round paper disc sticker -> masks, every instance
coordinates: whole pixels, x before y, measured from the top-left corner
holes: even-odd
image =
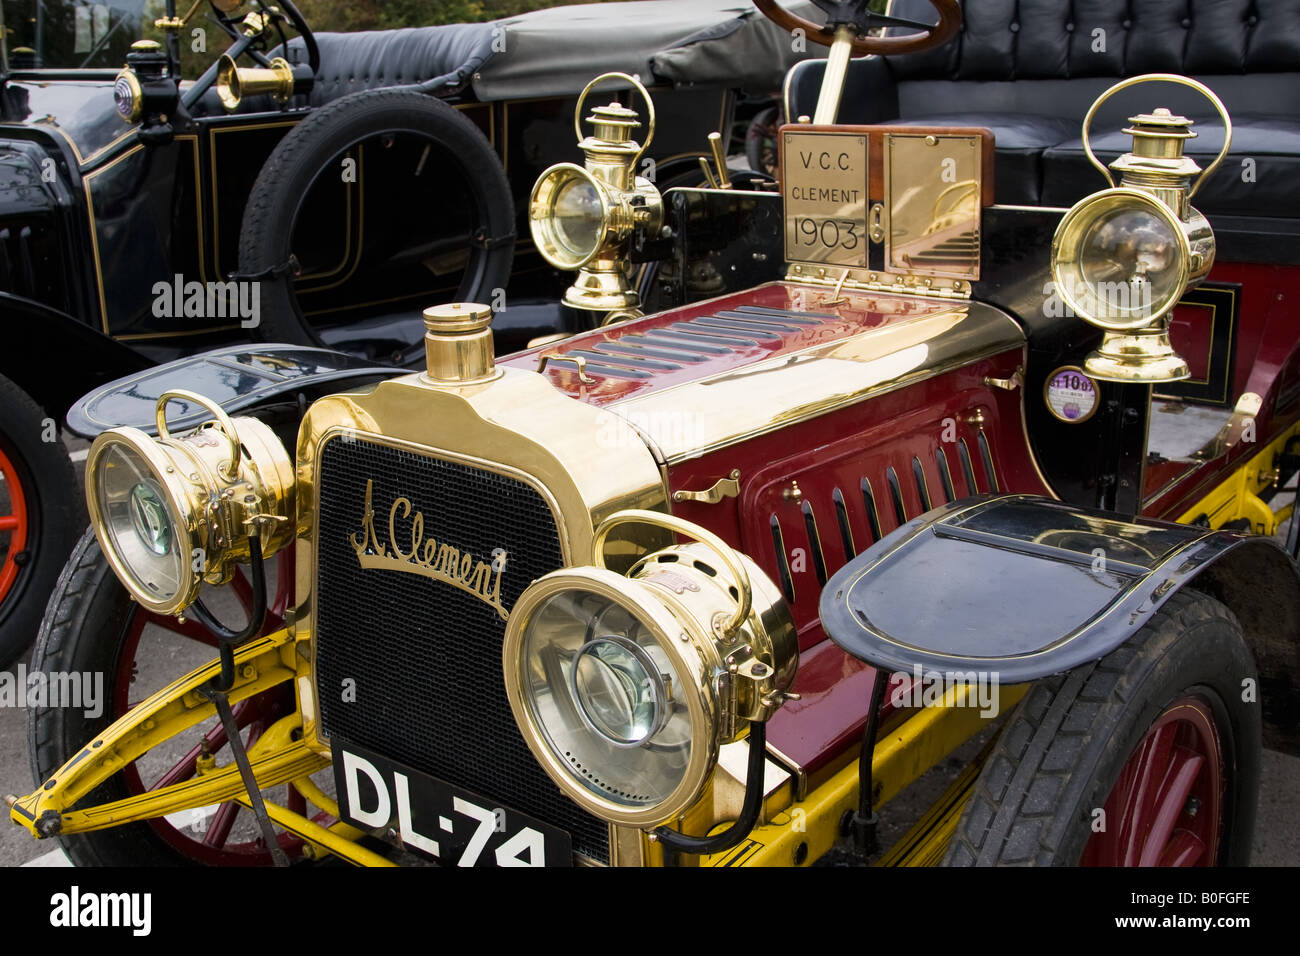
[[[1069,366],[1058,369],[1050,376],[1045,387],[1045,399],[1050,412],[1061,421],[1076,423],[1086,421],[1095,413],[1099,400],[1097,383],[1078,367]]]

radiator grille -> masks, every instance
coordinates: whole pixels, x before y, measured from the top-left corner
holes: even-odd
[[[389,544],[388,517],[394,500],[404,496],[423,517],[423,535],[489,562],[497,548],[509,554],[501,579],[501,604],[508,610],[534,579],[563,565],[558,534],[550,508],[534,488],[513,478],[457,463],[360,439],[333,438],[322,447],[318,496],[316,666],[324,734],[357,744],[516,809],[571,833],[575,851],[603,863],[609,860],[608,827],[564,796],[541,769],[517,730],[507,699],[501,672],[501,651],[505,623],[491,606],[447,583],[388,568],[362,569],[349,537],[361,530],[367,481],[373,482],[374,523],[380,543]],[[410,518],[399,513],[396,527],[402,551],[409,551]],[[341,689],[345,679],[355,680],[355,702],[343,702]]]

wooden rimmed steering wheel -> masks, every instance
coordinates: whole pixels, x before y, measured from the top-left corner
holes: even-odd
[[[834,34],[843,26],[852,29],[855,35],[852,45],[853,56],[898,54],[916,52],[938,46],[946,42],[956,33],[962,21],[961,7],[958,0],[928,0],[939,15],[938,23],[932,25],[909,19],[874,13],[868,7],[869,0],[813,0],[813,4],[826,13],[826,23],[821,26],[785,10],[774,0],[754,0],[756,7],[767,17],[782,28],[792,32],[799,28],[807,38],[824,45],[830,45]],[[872,28],[893,26],[915,29],[921,32],[899,36],[868,36]]]

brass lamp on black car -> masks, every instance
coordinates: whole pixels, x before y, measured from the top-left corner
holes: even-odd
[[[1233,129],[1226,110],[1215,94],[1197,81],[1165,74],[1151,74],[1119,82],[1094,102],[1083,122],[1083,144],[1088,157],[1113,186],[1085,198],[1067,212],[1053,236],[1052,270],[1058,293],[1076,314],[1107,332],[1100,348],[1088,356],[1084,369],[1095,378],[1111,381],[1149,383],[1183,380],[1191,375],[1186,362],[1174,352],[1169,337],[1168,316],[1184,293],[1209,273],[1215,254],[1215,237],[1207,219],[1189,203],[1193,194],[1228,153]],[[1210,99],[1224,120],[1224,144],[1217,158],[1203,172],[1196,162],[1183,154],[1184,141],[1196,135],[1190,129],[1193,122],[1164,108],[1130,118],[1133,149],[1109,165],[1120,174],[1120,185],[1094,155],[1089,140],[1089,127],[1094,114],[1111,95],[1132,85],[1165,80],[1194,88]]]
[[[663,200],[653,182],[636,174],[637,165],[654,138],[655,114],[652,99],[641,83],[624,73],[607,73],[590,82],[578,99],[573,123],[585,158],[584,166],[568,163],[553,165],[538,180],[529,199],[529,220],[533,239],[546,262],[562,270],[579,270],[577,278],[563,296],[565,305],[597,314],[601,323],[640,315],[641,299],[629,282],[626,270],[627,245],[637,227],[656,237],[662,228],[664,217]],[[632,132],[641,125],[636,112],[614,101],[594,109],[586,119],[594,128],[592,135],[582,136],[582,113],[586,98],[596,85],[608,79],[620,79],[635,87],[647,104],[649,123],[644,145],[632,139]]]

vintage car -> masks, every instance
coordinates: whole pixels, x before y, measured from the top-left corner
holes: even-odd
[[[57,434],[69,406],[89,388],[225,342],[259,340],[338,348],[363,360],[303,354],[307,360],[340,365],[339,373],[420,358],[423,305],[448,298],[502,303],[507,292],[516,306],[498,329],[505,348],[516,351],[535,335],[565,330],[573,319],[552,307],[522,308],[529,297],[553,304],[565,286],[534,252],[516,215],[538,174],[569,152],[568,117],[593,69],[636,72],[654,86],[664,122],[640,173],[663,184],[697,179],[710,131],[729,132],[740,89],[776,90],[786,68],[801,57],[775,27],[738,0],[673,0],[596,6],[594,14],[565,7],[495,22],[349,34],[314,34],[293,5],[222,0],[194,5],[180,18],[173,0],[153,29],[160,40],[134,41],[147,26],[144,0],[88,4],[42,0],[3,0],[0,17],[0,316],[4,323],[0,365],[0,664],[7,664],[30,644],[59,571],[84,526],[73,473]],[[226,54],[195,81],[179,82],[181,64],[226,43]]]
[[[156,419],[158,438],[124,424],[99,434],[86,465],[91,526],[54,592],[33,665],[42,674],[104,673],[113,705],[100,717],[53,703],[31,711],[34,792],[7,798],[12,820],[40,838],[57,838],[76,863],[286,862],[332,855],[357,865],[391,865],[410,852],[456,865],[806,865],[834,854],[892,864],[1231,865],[1249,860],[1263,746],[1300,753],[1300,576],[1294,520],[1284,548],[1272,537],[1293,509],[1284,490],[1300,467],[1300,351],[1291,314],[1300,248],[1258,249],[1232,229],[1220,237],[1190,201],[1232,149],[1231,115],[1210,85],[1174,73],[1112,76],[1081,120],[1092,191],[1069,208],[996,203],[998,147],[987,125],[836,123],[854,53],[872,70],[947,43],[975,58],[989,21],[953,0],[932,0],[931,21],[872,14],[863,0],[823,3],[824,26],[756,0],[781,27],[831,46],[813,105],[779,130],[780,189],[736,189],[719,168],[712,187],[659,191],[638,176],[637,111],[619,102],[575,110],[584,162],[556,164],[537,181],[527,207],[531,234],[546,261],[577,273],[564,299],[609,321],[590,331],[496,359],[490,306],[439,303],[425,310],[425,368],[316,399],[299,422],[263,414],[227,381],[204,356],[101,394]],[[961,774],[881,857],[878,818],[904,787],[956,751],[967,754]],[[1186,154],[1193,122],[1161,104],[1185,92],[1204,97],[1223,132],[1206,168]],[[1105,166],[1091,148],[1092,120],[1122,102],[1128,148]],[[157,690],[142,678],[154,655],[189,647],[201,661]],[[658,264],[646,296],[633,286],[633,258]],[[172,401],[205,408],[168,429]]]

